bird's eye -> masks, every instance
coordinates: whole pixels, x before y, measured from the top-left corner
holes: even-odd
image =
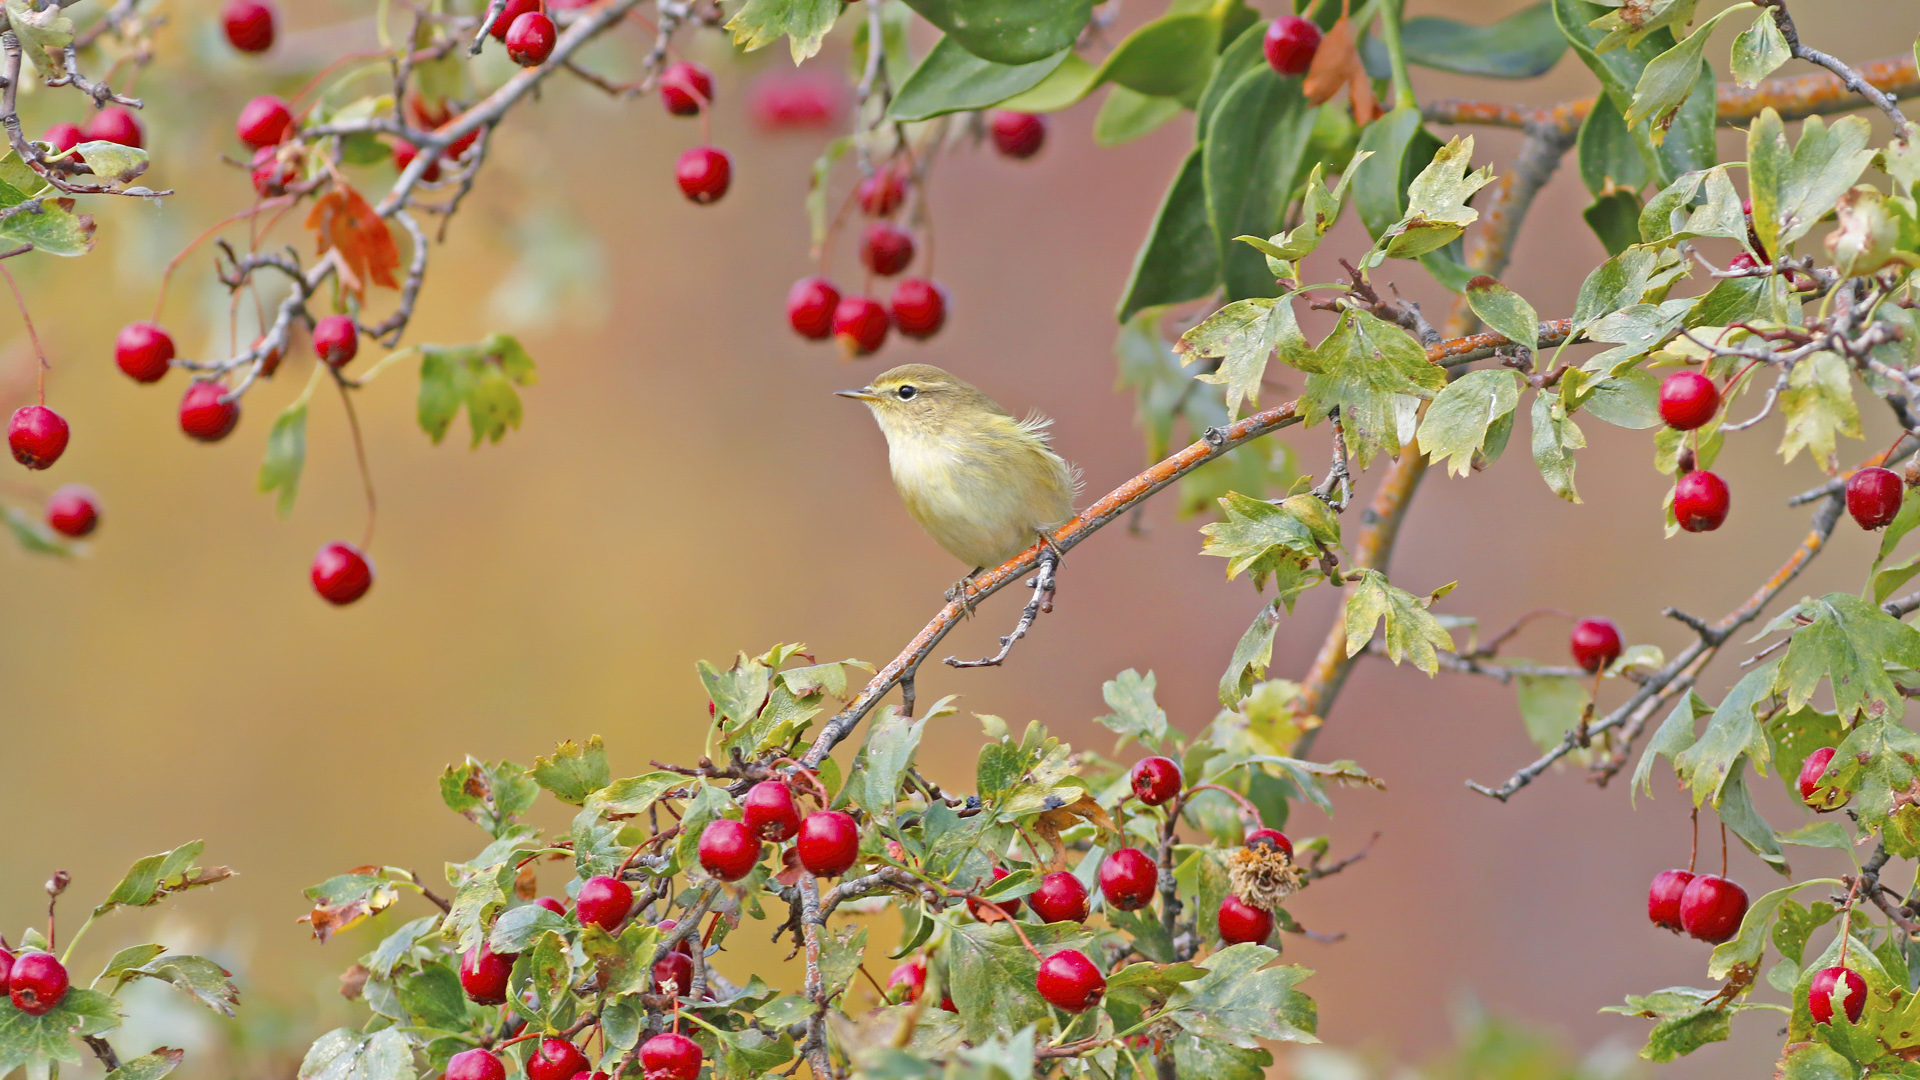
[[[904,400],[910,400],[916,395],[917,391],[915,387],[911,385],[906,385],[899,388],[897,392],[899,399]]]

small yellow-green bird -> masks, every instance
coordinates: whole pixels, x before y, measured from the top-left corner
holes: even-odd
[[[1002,564],[1072,518],[1079,473],[1051,449],[1046,429],[1052,421],[1036,414],[1019,421],[974,386],[933,365],[907,364],[888,370],[861,389],[836,392],[866,403],[887,440],[893,480],[910,514],[945,550],[976,571]]]

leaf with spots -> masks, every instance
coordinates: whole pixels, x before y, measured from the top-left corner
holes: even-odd
[[[1437,649],[1454,650],[1454,643],[1449,633],[1428,609],[1431,603],[1451,591],[1453,583],[1443,586],[1427,597],[1418,597],[1390,584],[1380,571],[1368,568],[1359,571],[1359,579],[1349,585],[1345,612],[1346,652],[1349,658],[1365,648],[1374,637],[1376,625],[1384,623],[1384,641],[1388,656],[1397,665],[1404,659],[1411,659],[1415,667],[1431,675],[1438,671]]]
[[[1852,594],[1836,593],[1804,602],[1774,621],[1769,630],[1794,622],[1805,622],[1795,630],[1779,668],[1777,689],[1785,695],[1789,710],[1805,707],[1823,678],[1830,682],[1838,714],[1845,723],[1860,717],[1897,719],[1904,712],[1904,699],[1886,669],[1887,664],[1912,670],[1920,667],[1920,633],[1870,602]]]

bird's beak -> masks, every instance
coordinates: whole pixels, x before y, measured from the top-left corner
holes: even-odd
[[[855,390],[844,390],[834,391],[835,395],[867,402],[879,400],[879,396],[869,388],[863,388]]]

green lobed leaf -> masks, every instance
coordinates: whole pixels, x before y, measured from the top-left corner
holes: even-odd
[[[1417,668],[1432,676],[1438,669],[1437,649],[1453,650],[1455,646],[1449,633],[1428,610],[1430,603],[1452,589],[1452,585],[1445,586],[1428,597],[1417,597],[1390,584],[1384,575],[1372,568],[1362,568],[1357,579],[1348,584],[1345,612],[1346,654],[1351,657],[1366,647],[1373,637],[1377,625],[1384,623],[1384,640],[1389,658],[1397,665],[1404,659],[1410,659]]]
[[[1494,178],[1491,169],[1485,167],[1469,172],[1474,146],[1473,136],[1456,136],[1439,148],[1406,189],[1406,207],[1402,217],[1378,238],[1384,241],[1383,255],[1393,258],[1416,258],[1433,252],[1459,238],[1466,227],[1478,218],[1478,212],[1467,204],[1470,197]]]
[[[1792,366],[1785,389],[1779,396],[1779,407],[1786,423],[1779,451],[1789,463],[1801,449],[1808,449],[1819,463],[1826,463],[1835,456],[1837,436],[1859,438],[1862,434],[1858,409],[1852,396],[1849,364],[1835,353],[1822,351],[1803,358]]]
[[[1575,51],[1599,79],[1602,89],[1622,115],[1631,107],[1637,87],[1650,61],[1676,45],[1672,31],[1663,25],[1625,45],[1605,45],[1609,32],[1592,24],[1611,13],[1606,6],[1586,0],[1553,0],[1555,19]],[[1663,141],[1654,143],[1643,126],[1633,133],[1656,183],[1665,185],[1684,173],[1709,167],[1716,159],[1714,136],[1716,106],[1710,68],[1700,63],[1696,82],[1681,104]]]
[[[37,1017],[15,1008],[0,1009],[0,1076],[26,1065],[30,1074],[46,1075],[48,1063],[76,1064],[82,1060],[75,1038],[105,1033],[121,1025],[121,1013],[117,1002],[106,994],[76,985],[49,1011]]]
[[[297,1080],[416,1080],[412,1050],[405,1033],[398,1028],[388,1028],[369,1034],[341,1027],[323,1035],[312,1044],[298,1070]]]
[[[1647,743],[1636,766],[1629,786],[1630,796],[1643,792],[1652,796],[1651,774],[1654,763],[1659,756],[1666,756],[1671,760],[1695,743],[1694,725],[1700,717],[1711,715],[1713,710],[1694,692],[1689,691],[1684,699],[1678,702]]]
[[[120,987],[137,977],[151,978],[173,985],[219,1015],[233,1017],[239,1000],[239,991],[229,971],[205,957],[194,955],[166,955],[156,957],[136,967],[129,968],[115,973]]]
[[[1659,376],[1645,370],[1636,368],[1614,376],[1598,379],[1583,389],[1579,407],[1605,423],[1631,429],[1644,429],[1656,427],[1662,423],[1658,411]]]
[[[1262,606],[1236,645],[1219,685],[1219,701],[1231,709],[1246,698],[1255,684],[1265,678],[1272,656],[1275,634],[1280,616],[1282,595],[1273,602]]]
[[[495,921],[488,938],[489,949],[499,954],[517,954],[526,950],[535,939],[548,932],[565,933],[567,926],[567,919],[539,905],[529,903],[503,911]]]
[[[1781,846],[1782,839],[1756,809],[1746,785],[1747,771],[1743,768],[1735,768],[1721,789],[1717,810],[1718,815],[1729,831],[1751,851],[1780,874],[1791,874],[1791,869]]]
[[[417,401],[418,423],[435,444],[440,443],[463,404],[467,410],[472,436],[470,447],[478,447],[483,440],[499,443],[509,429],[518,428],[524,411],[515,387],[529,385],[534,381],[534,363],[515,339],[505,334],[493,334],[481,342],[467,345],[421,345],[414,348],[422,358],[421,383]]]
[[[1405,330],[1366,312],[1345,311],[1333,332],[1316,348],[1313,361],[1318,370],[1308,375],[1297,407],[1309,427],[1337,408],[1347,443],[1363,470],[1381,451],[1396,456],[1416,431],[1418,403],[1446,386],[1446,371],[1428,360],[1425,349]]]
[[[135,862],[110,894],[94,911],[95,916],[103,914],[118,906],[149,907],[172,893],[221,881],[230,874],[223,866],[206,872],[194,864],[204,847],[204,841],[197,840],[174,849],[145,857]]]
[[[1199,980],[1184,983],[1174,990],[1162,1015],[1187,1033],[1200,1038],[1217,1039],[1247,1050],[1258,1049],[1258,1040],[1316,1043],[1317,1009],[1313,1000],[1293,987],[1312,972],[1301,966],[1266,967],[1278,954],[1277,950],[1258,944],[1236,944],[1223,949],[1197,962],[1208,974]]]
[[[1260,297],[1231,302],[1182,334],[1174,348],[1183,365],[1214,359],[1219,361],[1217,373],[1201,373],[1196,378],[1225,386],[1229,416],[1239,413],[1242,401],[1257,406],[1260,386],[1269,359],[1283,335],[1289,338],[1288,350],[1297,354],[1307,353],[1306,342],[1295,321],[1290,300]]]
[[[950,927],[945,950],[950,981],[948,990],[959,1011],[960,1024],[970,1040],[984,1041],[999,1033],[1046,1021],[1052,1014],[1049,1006],[1034,987],[1039,962],[1008,923],[997,922],[988,924],[968,923]],[[1042,957],[1064,949],[1084,949],[1093,941],[1093,932],[1075,923],[1026,924],[1022,931]]]
[[[911,764],[928,720],[941,711],[936,709],[917,719],[902,715],[892,704],[883,708],[870,727],[855,770],[846,788],[856,803],[878,818],[889,816],[899,799],[901,780]]]
[[[637,815],[645,812],[660,799],[676,789],[689,787],[695,782],[682,774],[658,771],[611,782],[589,798],[589,808],[612,814]]]
[[[1277,504],[1232,492],[1218,500],[1223,512],[1223,520],[1202,526],[1203,553],[1228,559],[1227,574],[1229,580],[1247,571],[1261,590],[1270,576],[1277,582],[1280,597],[1291,610],[1292,598],[1323,575],[1318,563],[1327,551],[1339,545],[1338,523],[1325,504],[1310,494],[1291,496]]]
[[[1551,490],[1563,500],[1573,503],[1581,502],[1574,485],[1575,462],[1572,451],[1586,446],[1584,435],[1567,411],[1561,398],[1542,392],[1535,395],[1530,414],[1532,425],[1531,447],[1536,466]]]
[[[1854,717],[1896,719],[1904,712],[1904,699],[1883,666],[1888,662],[1911,670],[1920,666],[1920,632],[1893,617],[1878,606],[1852,594],[1836,593],[1802,603],[1793,614],[1811,621],[1795,630],[1779,667],[1777,688],[1784,693],[1789,710],[1805,707],[1821,679],[1829,680],[1839,716],[1846,722]]]
[[[1600,1011],[1642,1016],[1656,1021],[1639,1056],[1655,1062],[1669,1062],[1711,1043],[1729,1039],[1732,1010],[1718,1000],[1717,991],[1680,987],[1672,987],[1647,995],[1627,995],[1624,1006],[1609,1006]]]
[[[590,795],[608,786],[610,776],[604,743],[599,735],[593,735],[583,747],[569,740],[559,744],[551,758],[537,757],[526,775],[562,802],[581,807]]]
[[[1757,708],[1774,694],[1774,680],[1782,662],[1777,657],[1753,668],[1733,686],[1713,712],[1705,730],[1692,745],[1672,756],[1675,769],[1681,780],[1689,785],[1696,807],[1709,799],[1717,806],[1729,775],[1739,767],[1742,757],[1749,757],[1763,773],[1770,759],[1771,748],[1755,715]]]
[[[1489,434],[1503,417],[1510,417],[1518,404],[1520,376],[1512,369],[1491,368],[1472,371],[1449,383],[1434,397],[1418,429],[1419,445],[1434,463],[1446,460],[1449,473],[1463,477],[1471,471],[1475,457],[1485,449]]]
[[[422,1025],[449,1030],[459,1030],[467,1026],[468,1006],[458,976],[454,969],[441,961],[423,964],[420,970],[401,979],[395,989],[398,1001],[407,1014]]]
[[[1103,698],[1113,713],[1098,718],[1101,724],[1121,735],[1135,737],[1151,745],[1158,745],[1168,734],[1167,714],[1155,699],[1156,678],[1152,671],[1142,675],[1130,667],[1102,685]]]
[[[278,490],[276,510],[283,517],[289,515],[296,499],[306,456],[306,439],[307,401],[304,396],[277,415],[268,435],[266,453],[257,478],[257,490],[262,493]]]
[[[753,51],[771,44],[782,36],[789,37],[792,56],[796,65],[818,52],[827,32],[831,30],[845,5],[838,0],[746,0],[724,27],[732,33],[734,44],[746,51]]]
[[[1753,6],[1749,3],[1740,3],[1727,8],[1704,21],[1689,35],[1648,62],[1635,85],[1632,104],[1624,110],[1623,119],[1630,129],[1644,120],[1649,121],[1649,136],[1656,147],[1663,141],[1681,105],[1695,89],[1704,64],[1703,54],[1707,39],[1721,20],[1731,13]]]
[[[106,1080],[160,1080],[178,1066],[184,1057],[185,1051],[164,1046],[125,1062],[107,1074]]]
[[[1357,168],[1373,155],[1371,151],[1356,151],[1345,167],[1339,180],[1330,192],[1324,185],[1321,172],[1326,162],[1317,161],[1313,164],[1305,186],[1300,209],[1301,223],[1291,230],[1263,241],[1253,235],[1234,238],[1256,248],[1271,259],[1296,262],[1312,253],[1339,217]]]
[[[1835,208],[1839,200],[1855,183],[1875,154],[1868,147],[1871,126],[1860,116],[1841,117],[1829,127],[1818,117],[1810,117],[1803,123],[1799,141],[1790,147],[1779,113],[1768,107],[1749,126],[1747,154],[1753,228],[1768,260],[1790,253],[1792,244]]]

